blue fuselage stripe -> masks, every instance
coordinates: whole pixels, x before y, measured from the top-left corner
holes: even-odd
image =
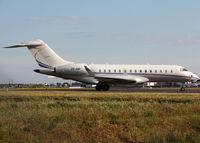
[[[37,60],[36,61],[38,62],[39,66],[46,68],[53,69],[53,67],[45,64]]]

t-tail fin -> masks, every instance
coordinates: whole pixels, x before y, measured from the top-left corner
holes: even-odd
[[[15,45],[7,47],[4,48],[14,48],[23,47],[27,47],[34,57],[35,59],[41,67],[52,69],[57,66],[60,66],[68,63],[72,63],[73,62],[66,61],[64,60],[60,57],[45,43],[41,40],[36,40],[34,41],[30,41]]]

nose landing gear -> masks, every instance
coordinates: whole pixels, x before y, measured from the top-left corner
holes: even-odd
[[[183,82],[182,85],[180,89],[180,91],[185,91],[185,86]]]
[[[185,91],[185,87],[181,87],[180,91]]]

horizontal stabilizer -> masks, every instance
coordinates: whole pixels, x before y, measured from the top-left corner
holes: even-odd
[[[36,46],[40,46],[42,45],[37,43],[34,43],[30,44],[19,44],[6,47],[3,48],[14,48],[25,47]]]
[[[43,69],[35,69],[34,72],[39,73],[45,74],[48,75],[52,75],[50,76],[55,75],[55,72],[53,70]]]

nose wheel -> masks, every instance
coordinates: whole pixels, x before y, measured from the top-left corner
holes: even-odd
[[[180,89],[180,91],[185,91],[185,86],[183,82],[182,85]]]
[[[181,87],[180,91],[185,91],[185,87]]]

